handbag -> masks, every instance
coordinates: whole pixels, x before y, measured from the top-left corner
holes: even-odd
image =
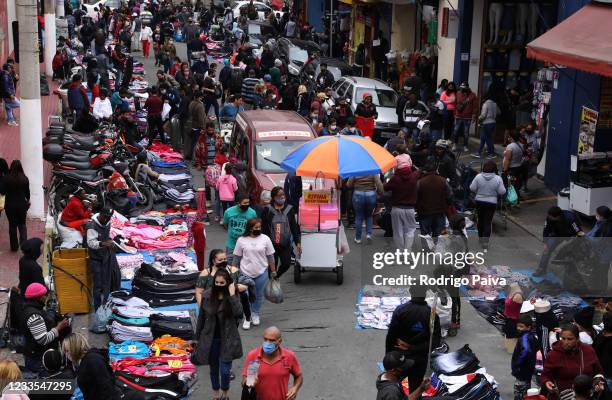
[[[257,397],[256,392],[254,388],[250,388],[245,385],[243,385],[242,389],[241,400],[257,400]]]
[[[5,195],[0,195],[0,212],[4,210],[5,208]]]

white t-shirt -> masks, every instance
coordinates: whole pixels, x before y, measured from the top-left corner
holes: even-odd
[[[238,239],[234,251],[234,255],[242,257],[240,264],[240,270],[246,275],[252,278],[256,278],[268,270],[268,263],[267,256],[273,255],[275,251],[272,243],[270,239],[267,235],[262,234],[257,237],[247,237],[243,236]]]
[[[151,28],[147,26],[143,26],[141,29],[140,34],[140,40],[143,41],[151,41],[152,32]]]

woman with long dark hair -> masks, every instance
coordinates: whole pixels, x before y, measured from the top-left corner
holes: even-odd
[[[10,249],[14,252],[18,251],[19,245],[27,240],[26,215],[30,205],[30,198],[29,181],[23,170],[20,160],[14,160],[11,164],[8,174],[4,177],[0,183],[0,194],[5,195],[5,209],[9,225]],[[16,233],[19,232],[19,239]]]
[[[250,327],[251,313],[249,299],[249,288],[247,284],[238,283],[240,278],[240,270],[236,267],[228,264],[226,250],[218,249],[214,249],[210,251],[208,267],[201,272],[196,283],[195,295],[197,303],[201,304],[202,295],[205,291],[212,288],[214,284],[214,275],[220,270],[224,269],[229,273],[233,280],[237,285],[244,316],[243,327],[247,331]]]
[[[215,399],[228,399],[232,361],[241,358],[243,354],[241,341],[236,321],[242,317],[242,308],[238,295],[236,284],[226,269],[222,268],[215,273],[213,286],[205,291],[202,296],[199,312],[196,334],[198,342],[193,358],[196,363],[203,365],[210,365],[210,377]]]
[[[0,158],[0,190],[2,187],[2,183],[6,175],[8,174],[9,170],[8,164],[4,158]],[[0,215],[1,215],[3,208],[4,210],[4,205],[1,206],[3,206],[0,210]]]
[[[237,240],[233,255],[233,265],[240,268],[241,273],[253,279],[256,287],[255,292],[255,299],[251,302],[252,320],[252,324],[256,326],[260,324],[260,311],[264,296],[264,288],[267,281],[269,272],[272,279],[277,279],[274,258],[274,249],[273,244],[269,237],[262,234],[262,223],[260,218],[251,218],[247,222],[244,234]]]

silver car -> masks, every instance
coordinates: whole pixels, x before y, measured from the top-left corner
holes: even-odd
[[[388,138],[395,136],[399,130],[398,120],[396,112],[396,105],[398,100],[398,96],[396,92],[384,82],[376,79],[348,76],[344,76],[336,81],[332,87],[332,94],[335,100],[341,97],[346,98],[353,112],[355,112],[357,106],[362,100],[363,94],[367,92],[372,95],[373,104],[377,107],[378,117],[375,121],[375,126],[374,141],[380,144],[384,144]]]

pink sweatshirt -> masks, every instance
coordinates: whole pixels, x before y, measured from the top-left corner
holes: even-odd
[[[235,193],[238,189],[237,182],[236,178],[232,174],[220,176],[216,184],[216,188],[219,192],[221,202],[222,201],[234,201]]]

